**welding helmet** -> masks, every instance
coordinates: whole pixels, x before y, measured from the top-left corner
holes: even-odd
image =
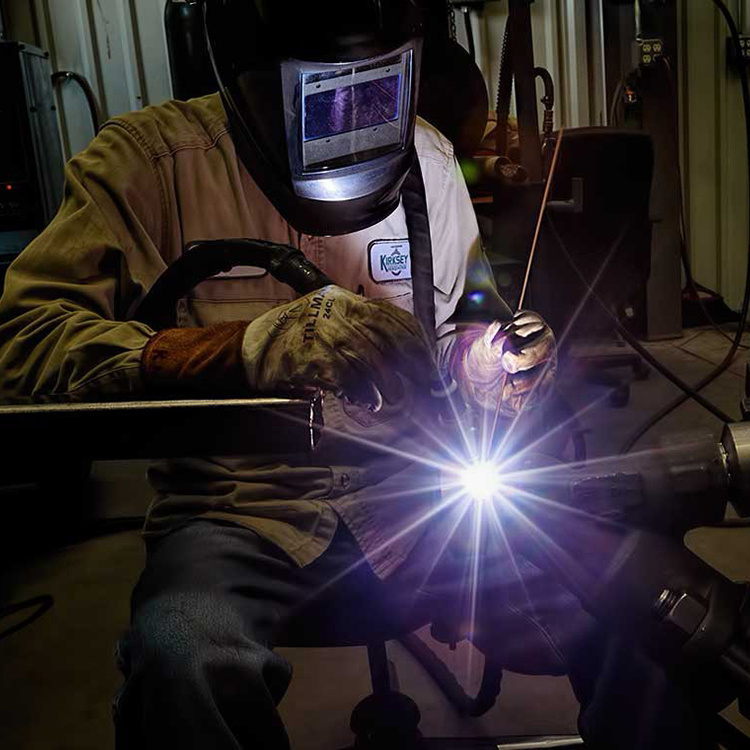
[[[263,192],[296,230],[311,235],[339,235],[358,231],[382,221],[399,206],[401,185],[413,162],[415,124],[421,50],[421,15],[411,0],[204,0],[207,40],[238,155]]]

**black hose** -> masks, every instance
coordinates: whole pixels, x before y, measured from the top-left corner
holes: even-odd
[[[748,260],[743,301],[737,331],[729,351],[722,362],[711,372],[690,389],[664,406],[628,437],[621,447],[620,453],[627,453],[648,431],[685,402],[688,398],[695,397],[701,390],[714,381],[729,368],[740,346],[747,323],[750,306],[750,244],[748,250]],[[750,186],[750,86],[745,65],[738,65],[741,86],[745,119],[748,163],[748,182]],[[739,57],[742,58],[739,32],[731,14],[722,0],[712,0],[724,17]],[[733,422],[732,418],[724,421]]]
[[[159,277],[139,305],[132,318],[146,324],[155,330],[173,327],[175,323],[177,302],[186,295],[198,284],[218,274],[229,271],[237,265],[255,266],[266,270],[278,280],[289,285],[301,296],[334,283],[308,260],[300,250],[290,246],[272,242],[252,239],[229,239],[194,242],[187,247],[184,254]]]
[[[70,71],[59,71],[52,74],[52,81],[55,86],[63,81],[67,81],[71,80],[78,84],[85,96],[88,106],[93,128],[95,133],[99,132],[101,125],[101,117],[99,104],[91,86],[85,77],[77,73]]]
[[[541,102],[547,110],[554,108],[555,102],[555,90],[553,78],[550,73],[546,68],[540,66],[534,67],[534,75],[542,80],[544,91],[544,95]]]
[[[412,239],[413,247],[423,247],[425,252],[411,252],[411,262],[414,315],[423,327],[430,349],[434,351],[436,344],[436,311],[434,289],[434,272],[432,258],[432,244],[424,182],[419,160],[415,154],[412,166],[407,175],[402,186],[401,195],[404,208],[408,235]]]
[[[481,686],[475,698],[470,697],[464,690],[453,674],[438,656],[415,634],[410,634],[398,639],[400,643],[421,665],[461,715],[475,717],[482,716],[493,707],[501,691],[502,677],[502,666],[498,660],[486,655]]]
[[[534,68],[534,73],[535,77],[541,79],[544,90],[544,94],[541,101],[544,107],[544,113],[542,131],[544,136],[545,148],[553,141],[552,135],[554,127],[554,118],[555,90],[553,78],[547,69],[538,66]]]

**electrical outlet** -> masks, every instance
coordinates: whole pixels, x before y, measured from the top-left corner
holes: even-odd
[[[665,55],[665,47],[663,39],[659,38],[650,38],[648,39],[639,39],[636,43],[636,64],[639,66],[650,67],[656,64]]]
[[[740,35],[740,42],[741,54],[739,54],[731,37],[727,41],[727,47],[730,60],[736,63],[741,61],[746,64],[750,63],[750,36],[744,35]]]

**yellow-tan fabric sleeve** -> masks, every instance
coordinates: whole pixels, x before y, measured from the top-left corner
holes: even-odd
[[[141,353],[154,332],[141,323],[125,322],[129,311],[166,266],[161,254],[168,220],[166,194],[152,153],[127,124],[109,123],[89,147],[67,165],[63,204],[48,228],[24,250],[9,268],[0,305],[0,398],[21,401],[78,401],[96,398],[126,398],[144,391],[140,367]]]

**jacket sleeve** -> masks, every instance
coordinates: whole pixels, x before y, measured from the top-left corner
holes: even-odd
[[[438,348],[437,355],[439,364],[444,368],[449,365],[456,342],[456,326],[448,320],[457,309],[459,301],[466,291],[489,290],[495,294],[497,290],[491,267],[484,251],[474,208],[458,162],[453,158],[446,174],[445,182],[439,201],[430,212],[433,235],[433,245],[436,262],[435,266]]]
[[[27,247],[9,268],[0,305],[0,399],[16,401],[80,401],[101,398],[124,398],[144,392],[140,371],[141,352],[154,333],[146,325],[126,321],[128,312],[166,266],[159,251],[165,244],[167,215],[166,192],[152,154],[126,121],[109,123],[86,150],[67,164],[63,205],[47,229]]]

